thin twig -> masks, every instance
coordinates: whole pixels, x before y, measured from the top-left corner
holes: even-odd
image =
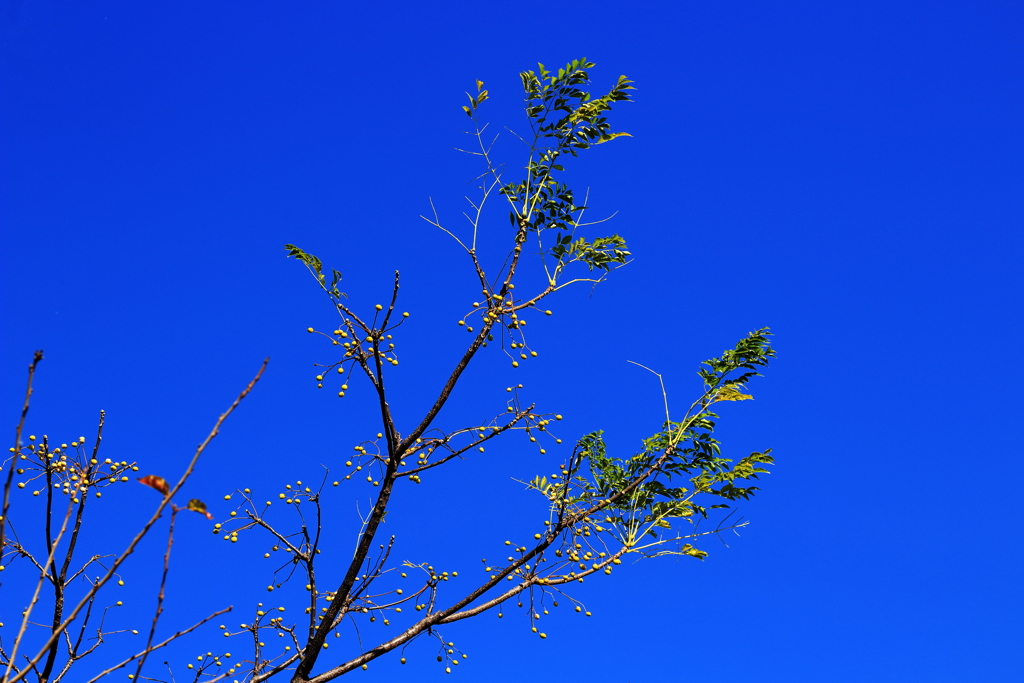
[[[433,221],[421,215],[420,217],[446,233],[450,236],[465,250],[469,252],[470,250],[458,237],[441,225],[436,209],[432,201],[432,198],[428,198],[434,215],[434,219]]]
[[[30,399],[33,392],[32,384],[36,367],[43,358],[43,350],[37,350],[34,354],[33,360],[29,367],[27,385],[23,406],[19,422],[16,428],[16,436],[13,453],[4,489],[2,509],[0,509],[0,551],[4,546],[9,506],[10,493],[13,481],[13,476],[16,468],[15,463],[21,449],[21,439],[25,422],[29,408]]]
[[[647,370],[658,377],[661,387],[663,397],[666,416],[666,423],[670,422],[670,415],[666,389],[664,383],[663,376],[644,365],[627,359],[627,362]]]
[[[162,605],[165,595],[166,582],[169,569],[170,556],[173,545],[173,536],[176,517],[179,509],[172,504],[172,510],[169,523],[167,544],[164,556],[163,570],[157,598],[156,608],[147,640],[146,647],[136,669],[134,679],[140,679],[142,669],[150,651],[159,619],[162,614]]]
[[[187,634],[218,616],[230,612],[233,608],[229,606],[210,615],[188,628],[177,632],[158,644],[147,647],[145,651],[138,653],[111,667],[101,672],[91,679],[86,683],[96,683],[104,677],[117,670],[125,667],[133,661],[150,653],[164,647],[176,639]]]

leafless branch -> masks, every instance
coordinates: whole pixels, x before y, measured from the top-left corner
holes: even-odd
[[[16,436],[13,450],[13,454],[4,487],[3,502],[0,517],[0,551],[5,547],[6,529],[8,516],[10,495],[15,469],[14,463],[21,448],[23,430],[29,407],[31,397],[33,392],[32,385],[36,367],[43,358],[43,350],[37,350],[29,367],[26,391],[20,418],[16,430]]]
[[[104,576],[97,580],[71,612],[50,636],[36,655],[29,661],[28,665],[12,678],[6,673],[2,683],[16,683],[23,680],[29,669],[37,664],[63,632],[78,616],[98,592],[114,575],[119,567],[134,551],[137,546],[161,516],[165,507],[169,504],[172,498],[190,477],[200,457],[206,448],[219,433],[219,429],[224,422],[253,388],[263,373],[270,359],[266,359],[254,377],[225,412],[219,417],[210,433],[197,449],[181,478],[160,503],[151,517],[112,564]]]

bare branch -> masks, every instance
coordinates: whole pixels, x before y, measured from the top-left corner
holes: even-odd
[[[61,528],[53,544],[48,550],[47,560],[43,565],[37,584],[29,604],[23,612],[23,616],[20,628],[13,645],[3,679],[5,681],[10,674],[21,643],[30,622],[32,612],[38,600],[40,591],[47,578],[47,574],[52,563],[60,540],[66,530],[74,504],[69,500],[67,510],[64,517]],[[16,675],[23,676],[31,668],[35,667],[45,650],[34,660],[29,662],[26,668]]]
[[[0,550],[4,547],[6,536],[6,530],[8,515],[10,494],[15,470],[14,462],[20,452],[23,430],[29,407],[30,399],[33,393],[32,384],[36,367],[43,358],[43,350],[37,350],[29,367],[26,391],[20,418],[17,426],[12,458],[4,488],[2,508],[0,512]]]
[[[192,459],[180,479],[158,506],[151,517],[123,551],[115,560],[104,576],[95,582],[91,588],[55,631],[50,636],[40,650],[28,663],[29,667],[35,666],[42,658],[64,630],[77,618],[79,613],[87,606],[98,592],[114,575],[119,567],[134,551],[136,547],[147,534],[151,528],[162,515],[163,509],[169,504],[171,499],[190,477],[200,457],[207,447],[218,434],[222,424],[254,387],[262,375],[269,361],[267,358],[255,376],[224,413],[219,417],[210,433],[198,447]],[[25,678],[28,668],[26,668],[12,678],[4,677],[3,683],[17,683]]]
[[[155,645],[147,645],[146,649],[126,659],[121,662],[106,669],[87,681],[86,683],[96,683],[106,676],[128,665],[132,662],[153,652],[166,646],[175,640],[191,632],[220,615],[230,612],[234,608],[230,607],[219,610],[206,617],[192,626],[177,632],[166,639]]]
[[[168,538],[164,558],[163,569],[157,597],[157,603],[143,655],[139,660],[134,676],[135,679],[139,679],[144,665],[152,646],[158,622],[163,611],[163,605],[171,551],[173,546],[174,529],[178,508],[172,504],[172,510],[168,530]]]

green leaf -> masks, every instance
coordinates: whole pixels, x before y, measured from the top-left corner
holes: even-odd
[[[319,258],[306,253],[295,245],[287,244],[283,246],[288,252],[287,256],[296,258],[300,260],[318,275],[322,273],[322,263]]]
[[[337,288],[337,284],[341,281],[342,276],[340,272],[332,268],[332,281],[330,285],[327,285],[325,276],[323,272],[323,265],[320,259],[313,255],[305,252],[297,246],[291,244],[284,245],[288,257],[294,257],[303,262],[309,271],[314,275],[321,287],[335,299],[347,296]]]
[[[683,554],[695,557],[703,561],[708,555],[708,553],[704,551],[699,550],[695,548],[689,544],[685,544],[680,551]]]
[[[715,396],[715,401],[734,401],[753,400],[753,396],[749,394],[745,394],[731,386],[726,386],[717,392]]]
[[[187,504],[187,509],[204,515],[208,520],[212,520],[215,517],[208,511],[205,503],[198,499],[190,499]]]
[[[632,135],[623,131],[618,133],[610,133],[602,134],[600,138],[598,139],[597,144],[605,143],[616,138],[625,136],[632,137]]]

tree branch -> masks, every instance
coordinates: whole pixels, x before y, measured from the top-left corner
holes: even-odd
[[[12,678],[6,675],[1,683],[17,683],[25,678],[29,667],[34,667],[58,638],[77,617],[81,610],[87,606],[99,591],[114,575],[119,567],[134,551],[137,546],[160,517],[172,498],[190,477],[200,457],[207,447],[218,434],[222,424],[254,387],[262,375],[269,361],[267,358],[255,376],[224,413],[219,417],[210,433],[198,447],[185,471],[177,483],[161,502],[150,518],[125,549],[115,560],[104,576],[98,579],[69,615],[50,636],[40,650],[29,662],[26,668]]]

